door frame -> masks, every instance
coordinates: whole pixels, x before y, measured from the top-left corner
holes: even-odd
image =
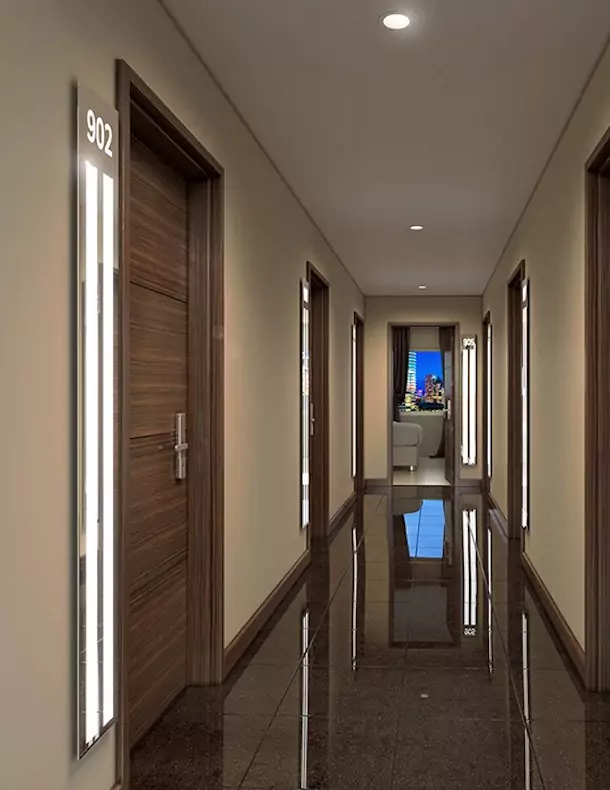
[[[330,284],[311,262],[307,262],[307,281],[309,285],[310,305],[311,403],[315,405],[314,414],[314,434],[310,446],[310,527],[309,534],[311,538],[325,537],[328,531],[329,521],[329,470],[330,466],[329,415],[329,328]]]
[[[484,317],[482,327],[482,381],[483,385],[482,410],[482,451],[481,455],[483,495],[489,495],[491,488],[491,476],[489,472],[492,461],[488,453],[490,433],[489,427],[490,409],[490,402],[493,396],[493,373],[490,369],[488,353],[488,330],[492,325],[491,314],[488,310]],[[492,363],[493,361],[493,327],[492,329]],[[490,390],[488,394],[488,384]]]
[[[353,319],[356,335],[356,352],[355,401],[355,419],[356,465],[354,481],[354,490],[358,493],[364,493],[364,320],[358,312],[354,312]]]
[[[388,487],[393,487],[393,415],[394,411],[393,390],[392,330],[396,327],[454,327],[453,368],[453,401],[452,405],[454,424],[454,479],[448,483],[452,486],[459,486],[461,477],[459,473],[461,469],[461,404],[461,357],[459,351],[461,335],[459,322],[388,322],[387,339],[387,430],[387,483]]]
[[[120,319],[119,450],[120,463],[117,568],[119,610],[117,619],[118,681],[117,777],[123,790],[129,788],[129,773],[127,645],[129,596],[126,583],[127,536],[125,526],[129,519],[130,423],[130,307],[129,216],[130,143],[133,131],[168,162],[189,179],[188,204],[189,218],[196,214],[202,218],[202,223],[189,222],[189,304],[188,337],[189,367],[188,400],[189,479],[188,494],[187,669],[187,685],[220,683],[223,678],[224,608],[224,301],[223,204],[224,172],[221,166],[124,60],[117,62],[117,107],[119,114]],[[198,403],[197,411],[189,406]]]
[[[521,525],[522,493],[522,419],[523,415],[521,391],[522,323],[522,285],[526,278],[525,260],[522,260],[508,280],[507,289],[508,373],[507,428],[508,434],[507,443],[508,453],[507,464],[508,538],[517,539],[523,542],[523,529]]]
[[[586,164],[585,350],[585,379],[597,383],[592,389],[585,413],[585,681],[588,690],[610,692],[610,488],[607,481],[610,470],[610,418],[607,401],[604,397],[610,383],[610,321],[608,313],[608,295],[610,291],[610,128],[596,147]]]

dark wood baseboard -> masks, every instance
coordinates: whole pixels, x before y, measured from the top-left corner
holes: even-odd
[[[355,490],[345,501],[341,507],[336,512],[331,519],[328,526],[328,533],[329,537],[334,535],[335,532],[338,531],[354,508],[358,498],[358,494]]]
[[[386,478],[380,479],[365,479],[365,493],[373,493],[380,490],[384,490],[392,486],[392,482]]]
[[[500,530],[506,539],[508,539],[508,522],[504,514],[496,501],[491,494],[488,494],[488,502],[490,511],[490,515],[494,518]]]
[[[456,482],[455,487],[460,489],[467,490],[471,493],[482,493],[482,479],[466,479],[458,477]]]
[[[223,671],[223,676],[225,679],[261,630],[302,575],[309,565],[311,558],[309,549],[307,549],[298,561],[293,566],[224,650]]]
[[[581,680],[585,683],[585,652],[578,642],[543,581],[527,556],[522,553],[521,558],[526,576],[544,612],[548,618],[560,642],[568,654]]]

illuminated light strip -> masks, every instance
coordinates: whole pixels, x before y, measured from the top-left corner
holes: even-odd
[[[115,255],[114,232],[114,180],[104,173],[102,183],[102,200],[103,204],[102,221],[102,374],[102,492],[103,592],[103,685],[102,727],[106,725],[114,716],[114,524],[114,488],[115,484],[114,477],[114,271]]]
[[[98,638],[99,620],[98,595],[99,515],[99,317],[98,292],[98,169],[90,163],[85,162],[85,224],[84,343],[85,366],[84,400],[85,468],[84,495],[86,559],[86,583],[85,664],[86,668],[85,689],[86,696],[85,739],[88,745],[100,734],[100,704]]]
[[[476,358],[477,352],[475,337],[462,338],[462,461],[464,465],[471,466],[476,464],[476,418],[477,362]]]
[[[301,527],[305,528],[309,525],[310,517],[310,501],[309,496],[310,474],[310,466],[309,461],[311,417],[309,355],[309,287],[306,282],[302,282],[302,297],[303,303],[301,317],[302,323],[301,330],[302,334],[301,349],[301,428],[302,432],[301,463]]]
[[[529,330],[528,321],[529,317],[528,296],[528,286],[527,281],[523,283],[522,326],[522,368],[521,372],[522,398],[522,528],[527,529],[529,524],[528,501],[529,471],[528,444],[529,440],[528,429],[529,418],[528,387],[528,368],[529,364],[528,351],[528,334]]]
[[[491,478],[492,474],[492,373],[493,343],[492,326],[490,322],[487,327],[487,390],[486,394],[487,400],[487,465],[488,477]]]
[[[357,393],[356,395],[357,381],[357,333],[355,322],[352,326],[352,477],[355,478],[357,471],[357,448],[356,403]]]

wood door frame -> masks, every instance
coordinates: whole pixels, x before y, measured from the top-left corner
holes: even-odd
[[[590,400],[585,411],[585,678],[587,688],[594,691],[610,691],[610,488],[607,481],[610,468],[610,422],[606,395],[610,381],[610,318],[608,314],[610,287],[610,129],[593,152],[586,165],[586,249],[585,274],[585,379],[597,383],[590,391]]]
[[[314,413],[314,431],[319,428],[321,441],[312,441],[310,447],[310,527],[309,534],[311,538],[325,537],[328,531],[329,521],[329,471],[330,467],[329,412],[329,335],[330,283],[309,261],[307,267],[307,279],[310,295],[310,329],[311,379],[312,383],[311,400],[316,406]],[[315,307],[315,299],[320,300],[319,307]],[[316,337],[319,341],[319,347],[316,352]]]
[[[521,526],[521,516],[522,500],[521,495],[522,451],[522,424],[521,373],[522,339],[522,285],[526,277],[525,260],[522,260],[508,280],[507,289],[508,345],[508,392],[507,425],[508,437],[507,441],[508,455],[507,463],[508,509],[508,538],[523,540],[523,530]]]
[[[482,469],[482,479],[483,493],[486,497],[490,493],[491,481],[491,477],[489,474],[489,469],[491,465],[492,459],[488,457],[489,433],[489,424],[490,412],[487,389],[488,381],[490,386],[489,401],[493,396],[493,376],[490,376],[489,363],[487,341],[488,343],[488,329],[492,327],[491,314],[488,310],[483,319],[482,342],[482,373],[483,387],[482,410],[482,451],[481,455]],[[492,330],[492,349],[493,347],[493,328]]]
[[[117,568],[119,608],[117,630],[118,667],[119,677],[117,751],[117,773],[122,790],[129,787],[129,773],[127,645],[129,596],[125,581],[127,546],[125,525],[129,519],[130,421],[130,307],[129,216],[130,143],[133,133],[189,180],[188,201],[189,218],[200,216],[203,222],[189,222],[189,308],[188,331],[189,372],[188,397],[189,483],[188,490],[187,679],[189,685],[218,683],[222,681],[224,633],[224,336],[223,169],[220,165],[124,60],[117,62],[117,108],[119,113],[120,319],[120,466]],[[194,403],[200,404],[197,411],[190,407]]]
[[[393,388],[392,330],[396,327],[450,327],[454,329],[453,359],[453,401],[452,406],[454,425],[454,481],[448,481],[451,486],[459,486],[461,477],[458,471],[462,468],[460,451],[461,443],[461,358],[459,350],[461,335],[459,322],[388,322],[387,346],[388,376],[387,388],[388,392],[387,437],[387,466],[388,474],[387,483],[389,487],[393,487],[393,417],[394,411]],[[459,409],[456,409],[455,404],[459,397]]]
[[[355,439],[356,443],[356,474],[354,478],[354,490],[358,493],[364,493],[364,320],[358,312],[354,312],[353,321],[356,331],[356,379],[355,383],[356,391],[356,413],[355,417],[356,429]]]

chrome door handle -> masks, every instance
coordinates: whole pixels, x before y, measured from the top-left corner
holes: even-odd
[[[175,427],[176,443],[174,447],[175,457],[175,479],[182,480],[186,478],[186,452],[188,449],[188,444],[185,440],[186,422],[186,417],[185,413],[176,413],[175,418]]]

